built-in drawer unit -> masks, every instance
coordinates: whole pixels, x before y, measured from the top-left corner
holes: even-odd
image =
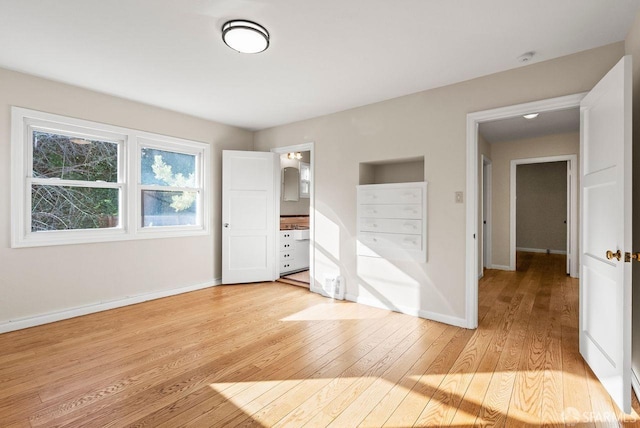
[[[426,262],[426,218],[427,182],[416,182],[414,183],[398,183],[361,185],[357,187],[358,235],[358,255],[399,260],[412,260]]]
[[[309,268],[309,229],[303,229],[301,230],[280,230],[280,274],[304,270]]]

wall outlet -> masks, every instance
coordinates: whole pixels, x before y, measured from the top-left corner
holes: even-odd
[[[458,191],[456,192],[455,193],[455,202],[458,203],[463,203],[463,193],[462,191]]]
[[[344,280],[341,276],[337,275],[326,275],[324,279],[323,290],[327,296],[336,299],[344,300],[345,294],[345,285]]]

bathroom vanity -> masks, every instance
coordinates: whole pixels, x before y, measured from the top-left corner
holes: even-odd
[[[309,269],[309,252],[310,232],[308,228],[303,229],[289,229],[280,231],[280,275]]]

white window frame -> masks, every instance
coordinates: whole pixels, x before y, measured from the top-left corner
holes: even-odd
[[[175,233],[182,232],[187,232],[200,229],[200,225],[204,223],[203,199],[205,182],[203,173],[207,170],[204,165],[204,155],[201,143],[196,143],[183,140],[179,141],[173,138],[165,137],[160,138],[147,134],[137,139],[136,144],[136,164],[138,165],[137,178],[138,187],[137,191],[137,195],[139,203],[136,203],[136,219],[135,221],[137,232],[141,234],[157,234],[159,231]],[[196,215],[197,226],[186,225],[178,226],[160,226],[144,227],[142,215],[142,190],[171,191],[195,191],[197,194],[196,202],[197,206]],[[163,151],[191,155],[195,156],[195,183],[194,187],[178,187],[155,185],[142,185],[141,154],[143,148],[157,149]]]
[[[207,235],[211,234],[210,171],[210,148],[208,144],[79,119],[12,106],[11,110],[12,118],[11,141],[11,248],[91,243],[154,238],[163,238]],[[140,185],[140,151],[142,147],[158,148],[162,150],[195,155],[196,159],[197,213],[198,224],[193,226],[168,226],[142,227],[141,206],[141,189],[146,187]],[[70,184],[74,186],[119,188],[119,223],[117,227],[100,229],[83,229],[31,232],[31,184],[54,184],[59,185]],[[116,183],[84,182],[74,180],[44,179],[33,178],[32,173],[33,158],[32,133],[34,129],[118,143],[118,179]],[[171,190],[171,188],[160,186],[150,186],[159,190]]]

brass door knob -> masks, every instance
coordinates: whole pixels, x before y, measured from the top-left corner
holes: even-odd
[[[618,249],[615,253],[610,250],[607,250],[606,254],[606,258],[609,260],[616,259],[619,261],[621,260],[622,256],[620,249],[619,251]]]
[[[640,262],[640,252],[633,253],[625,252],[625,262],[631,262],[631,260],[635,260]]]

